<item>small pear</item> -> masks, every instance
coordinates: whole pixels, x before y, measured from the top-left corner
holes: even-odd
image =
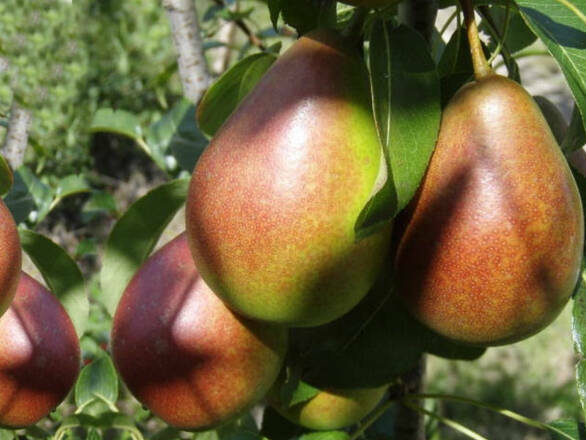
[[[287,347],[287,332],[285,328],[241,318],[229,310],[215,295],[201,278],[191,257],[185,234],[181,234],[150,257],[137,272],[124,292],[114,317],[111,339],[113,359],[122,379],[137,399],[168,424],[183,429],[202,430],[214,427],[238,416],[262,399],[276,379],[282,364]]]
[[[518,83],[490,72],[459,90],[444,110],[437,145],[419,192],[411,206],[412,211],[397,251],[395,264],[398,293],[414,316],[435,331],[458,342],[486,346],[513,343],[534,334],[549,324],[560,312],[572,294],[580,272],[584,235],[583,213],[579,194],[570,170],[548,125],[534,100]]]
[[[10,212],[2,200],[0,198],[0,317],[7,310],[15,294],[18,285],[21,268],[21,251],[18,233],[16,225]]]
[[[26,274],[22,272],[14,300],[8,310],[0,319],[0,427],[17,428],[33,425],[46,416],[65,398],[73,386],[80,370],[80,344],[71,320],[57,298],[43,286]]]
[[[302,37],[276,62],[226,122],[198,161],[193,174],[187,200],[186,223],[190,246],[196,264],[207,283],[230,307],[248,317],[293,326],[308,326],[326,323],[346,313],[362,299],[372,285],[381,267],[389,243],[390,225],[361,240],[355,238],[355,225],[360,213],[374,192],[383,158],[372,115],[367,71],[353,43],[333,31],[317,30]]]
[[[334,389],[321,390],[317,395],[307,401],[288,407],[282,404],[276,399],[271,399],[270,404],[277,412],[290,421],[296,424],[312,430],[336,430],[351,426],[357,423],[373,411],[385,395],[388,385],[374,388]]]

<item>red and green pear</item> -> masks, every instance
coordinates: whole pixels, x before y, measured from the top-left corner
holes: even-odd
[[[26,274],[22,272],[14,299],[10,307],[0,319],[0,427],[17,428],[33,425],[48,414],[64,400],[76,381],[80,368],[80,345],[72,323],[65,310],[57,298],[42,285]]]
[[[2,200],[0,198],[0,317],[7,310],[15,294],[19,280],[21,268],[21,251],[18,233],[16,225],[10,212]]]
[[[374,410],[384,396],[388,386],[383,386],[375,388],[333,389],[322,390],[310,400],[288,407],[280,403],[275,399],[271,399],[271,405],[277,412],[290,421],[296,424],[312,430],[338,430],[356,424]]]
[[[181,234],[150,257],[137,272],[124,292],[114,317],[111,341],[113,359],[122,379],[137,399],[168,424],[183,429],[204,430],[234,419],[262,399],[278,376],[287,348],[287,332],[285,328],[242,318],[230,311],[205,283],[193,262],[185,234]]]
[[[444,110],[437,145],[419,191],[411,207],[412,211],[396,253],[395,269],[398,292],[413,315],[430,328],[456,342],[486,346],[513,343],[534,334],[549,324],[560,312],[571,296],[580,272],[584,235],[583,215],[579,193],[569,168],[547,123],[535,102],[520,85],[502,76],[488,74],[458,91]]]
[[[319,325],[333,320],[349,311],[364,297],[376,278],[389,244],[390,226],[358,241],[355,235],[355,225],[360,213],[376,189],[383,159],[372,115],[367,71],[355,45],[333,31],[317,30],[303,36],[276,62],[221,128],[199,160],[193,174],[187,199],[186,224],[191,251],[202,276],[217,295],[236,311],[252,318],[293,326]]]

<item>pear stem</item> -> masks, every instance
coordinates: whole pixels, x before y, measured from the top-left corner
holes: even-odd
[[[472,0],[461,0],[465,23],[467,29],[467,33],[473,65],[475,79],[478,80],[482,79],[492,74],[493,72],[485,56],[482,46],[475,20],[474,9],[472,4]]]

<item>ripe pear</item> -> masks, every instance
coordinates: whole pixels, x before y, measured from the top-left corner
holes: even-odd
[[[398,293],[416,318],[440,334],[459,342],[485,346],[513,343],[534,334],[549,324],[560,312],[570,297],[579,276],[584,236],[583,214],[579,194],[570,170],[548,125],[535,102],[520,85],[506,78],[491,73],[461,88],[444,109],[437,145],[418,194],[412,204],[410,217],[398,247],[395,263]]]
[[[46,416],[65,398],[76,381],[80,368],[80,344],[71,320],[57,298],[43,286],[26,274],[22,272],[14,300],[0,320],[0,426],[15,428],[33,425]]]
[[[190,246],[196,264],[207,283],[231,308],[249,317],[294,326],[306,326],[323,324],[343,315],[358,303],[372,285],[382,264],[389,243],[390,225],[359,241],[355,237],[355,225],[360,212],[375,191],[380,168],[385,169],[372,115],[367,71],[353,44],[333,31],[317,30],[302,37],[276,62],[221,128],[199,160],[193,174],[187,199],[186,224]]]
[[[287,349],[287,333],[285,328],[238,317],[217,298],[200,276],[192,260],[185,235],[181,234],[150,257],[134,276],[124,292],[114,317],[111,341],[113,358],[121,377],[135,397],[167,423],[178,428],[200,430],[211,428],[236,417],[263,398],[277,377]]]
[[[279,402],[278,398],[270,398],[270,405],[280,414],[287,419],[296,424],[312,430],[338,430],[356,424],[374,410],[384,396],[388,386],[383,386],[374,388],[334,389],[321,390],[317,395],[307,401],[288,407]]]
[[[7,310],[15,294],[18,285],[21,268],[21,251],[18,233],[16,225],[10,212],[2,200],[0,198],[0,317]]]

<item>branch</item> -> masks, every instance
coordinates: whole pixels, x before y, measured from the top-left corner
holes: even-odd
[[[193,0],[163,0],[162,4],[166,11],[169,19],[174,42],[178,55],[178,65],[185,96],[193,102],[197,103],[211,82],[211,77],[208,71],[203,49],[203,41],[201,37],[198,17]]]
[[[264,44],[248,26],[242,19],[238,19],[233,21],[239,29],[240,29],[245,33],[249,40],[250,44],[254,45],[263,51],[266,50],[266,46]],[[224,0],[213,0],[218,6],[226,7]]]
[[[393,440],[425,440],[425,435],[422,415],[415,411],[407,405],[399,401],[395,421],[394,435],[392,436]],[[401,377],[403,384],[402,389],[397,393],[401,395],[415,394],[419,394],[423,388],[423,381],[426,367],[425,355],[422,356],[417,366]]]
[[[4,141],[0,149],[0,153],[7,161],[13,170],[21,166],[24,160],[25,153],[28,143],[28,134],[32,120],[32,115],[30,111],[21,107],[18,104],[16,98],[13,98],[8,126]],[[0,58],[0,75],[10,67],[10,63],[4,58]]]

